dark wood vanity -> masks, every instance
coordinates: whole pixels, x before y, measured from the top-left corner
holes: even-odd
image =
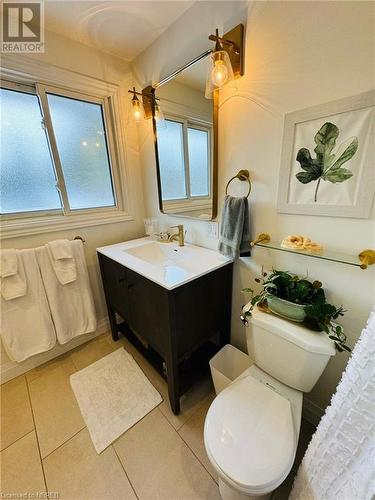
[[[222,267],[171,290],[165,288],[118,263],[99,252],[98,256],[113,339],[118,341],[120,333],[126,336],[167,380],[170,403],[174,413],[178,414],[180,410],[180,398],[208,368],[208,360],[224,345],[229,343],[230,329],[233,263],[229,263]],[[116,313],[124,320],[117,324]]]

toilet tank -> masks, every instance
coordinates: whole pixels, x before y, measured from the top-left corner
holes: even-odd
[[[255,307],[250,318],[247,330],[247,342],[248,352],[258,367],[278,380],[291,387],[304,392],[311,391],[324,370],[331,356],[336,354],[334,343],[324,332],[316,332],[308,329],[300,324],[291,322],[270,314],[262,312]]]

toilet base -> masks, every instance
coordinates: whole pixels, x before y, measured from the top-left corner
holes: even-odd
[[[272,494],[263,495],[259,496],[249,495],[242,493],[229,486],[219,477],[219,488],[220,494],[223,500],[248,500],[253,498],[257,500],[268,500]]]

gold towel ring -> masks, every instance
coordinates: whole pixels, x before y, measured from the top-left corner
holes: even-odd
[[[250,175],[248,170],[240,170],[238,173],[229,180],[226,186],[225,193],[227,196],[228,192],[228,187],[231,182],[235,179],[239,179],[241,181],[247,181],[249,185],[248,193],[247,193],[246,197],[249,197],[251,190],[252,186],[250,178]]]

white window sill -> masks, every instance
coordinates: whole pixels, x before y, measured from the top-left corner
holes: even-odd
[[[113,213],[108,212],[67,216],[63,215],[54,215],[39,217],[34,217],[18,219],[1,220],[1,239],[7,239],[44,233],[68,230],[76,228],[96,226],[127,221],[134,220],[134,217],[122,211],[117,211]]]

